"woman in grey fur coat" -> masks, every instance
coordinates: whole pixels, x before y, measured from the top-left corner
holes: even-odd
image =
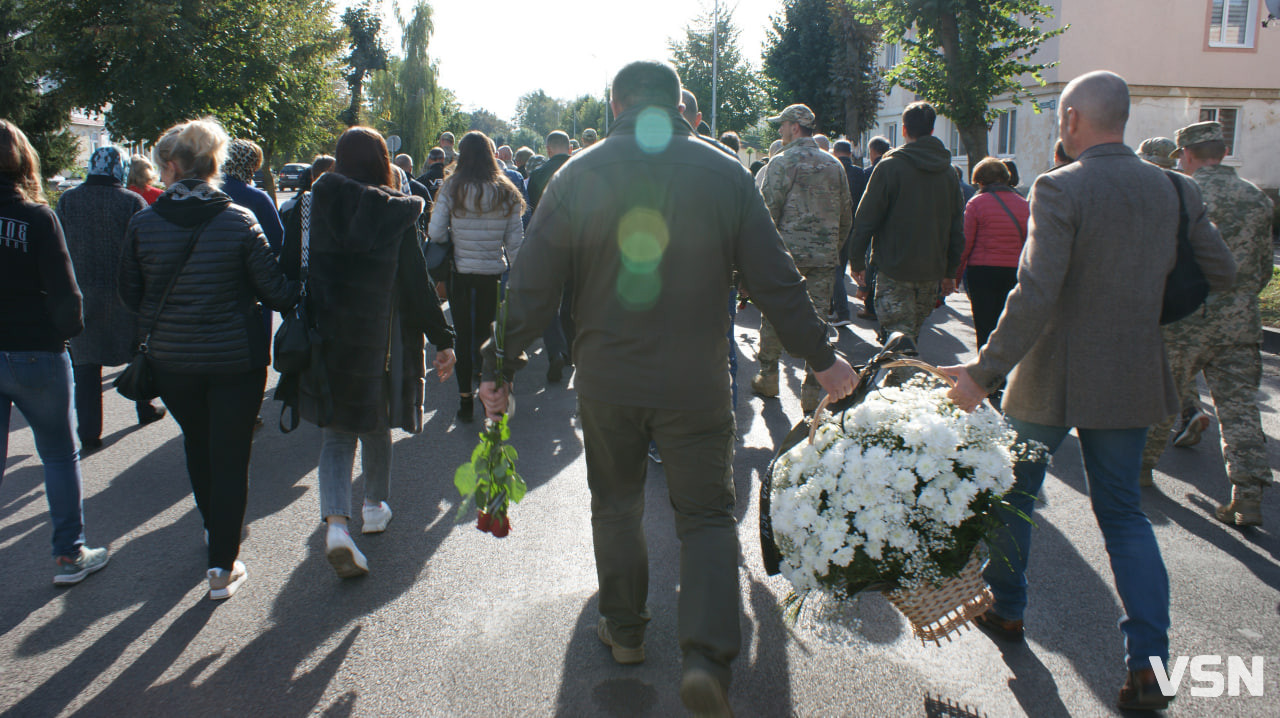
[[[133,215],[148,206],[143,197],[125,188],[124,180],[127,175],[124,158],[115,147],[100,147],[91,156],[86,182],[60,196],[56,212],[63,227],[78,283],[84,296],[84,331],[71,339],[78,432],[84,452],[102,447],[102,367],[127,364],[132,358],[136,340],[136,316],[121,303],[117,291],[117,272],[128,224]],[[139,424],[147,424],[162,418],[166,411],[147,402],[138,402],[136,406]]]

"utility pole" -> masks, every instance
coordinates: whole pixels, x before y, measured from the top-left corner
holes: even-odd
[[[713,51],[712,84],[711,111],[711,129],[712,137],[717,137],[717,112],[718,102],[717,98],[718,78],[718,12],[719,0],[715,0],[713,11],[713,25],[712,29]]]

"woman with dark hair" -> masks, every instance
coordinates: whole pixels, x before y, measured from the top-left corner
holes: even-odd
[[[1017,283],[1017,265],[1026,238],[1030,211],[1028,202],[1009,187],[1010,175],[1006,164],[999,159],[988,157],[978,163],[973,172],[973,180],[978,189],[973,198],[967,203],[964,216],[965,246],[957,279],[963,279],[971,305],[978,350],[984,346],[1002,314],[1007,297]],[[993,405],[999,406],[1000,392],[991,395]]]
[[[61,194],[56,207],[84,300],[84,331],[70,341],[75,377],[75,402],[82,453],[102,447],[102,367],[126,365],[132,357],[136,342],[137,316],[120,303],[117,282],[117,266],[125,244],[125,233],[133,215],[147,207],[144,197],[124,187],[125,169],[123,156],[115,147],[100,147],[91,155],[86,182]],[[135,406],[139,423],[144,425],[160,419],[166,414],[148,401],[138,401]]]
[[[1020,175],[1015,161],[1011,159],[1004,159],[1000,161],[1005,167],[1009,175],[1006,185],[1014,192],[1021,196],[1022,192],[1017,189],[1020,183]]]
[[[460,399],[457,417],[463,423],[473,419],[473,386],[479,366],[475,361],[480,344],[488,337],[496,311],[498,285],[502,276],[514,262],[523,238],[522,215],[526,206],[521,193],[499,168],[492,141],[482,132],[472,130],[459,141],[457,167],[438,192],[428,232],[432,242],[453,242],[453,272],[449,290],[450,309],[458,336],[458,357],[457,378]]]
[[[152,151],[167,189],[153,205],[135,215],[129,225],[119,271],[119,293],[126,306],[138,314],[157,388],[168,410],[182,428],[189,478],[206,533],[210,599],[230,598],[248,577],[245,565],[238,560],[247,496],[252,438],[265,387],[268,352],[257,300],[279,311],[295,305],[300,287],[284,276],[254,215],[219,189],[229,139],[217,121],[206,119],[180,123],[164,133]]]
[[[355,544],[348,528],[352,499],[351,483],[357,441],[361,445],[365,484],[362,533],[382,533],[392,516],[388,500],[392,453],[391,428],[400,428],[415,434],[422,431],[426,368],[425,338],[437,347],[433,367],[442,383],[450,376],[454,364],[453,335],[427,278],[426,265],[414,226],[424,207],[423,199],[402,194],[383,137],[368,127],[351,127],[338,139],[334,169],[320,176],[298,206],[299,230],[285,236],[284,271],[305,278],[307,307],[321,339],[321,360],[298,378],[298,407],[303,418],[323,429],[319,465],[320,513],[327,526],[326,557],[340,577],[355,577],[369,572],[367,561]],[[307,227],[306,274],[301,270],[303,227]]]
[[[6,469],[10,415],[15,404],[33,431],[36,448],[43,465],[45,492],[53,528],[53,554],[57,568],[53,581],[57,585],[73,585],[108,563],[108,549],[85,547],[79,455],[73,430],[72,368],[65,342],[82,331],[82,299],[58,218],[49,208],[41,186],[39,157],[19,127],[0,119],[0,307],[0,407],[0,481]]]

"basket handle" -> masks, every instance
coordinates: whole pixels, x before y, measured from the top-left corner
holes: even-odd
[[[901,358],[884,364],[879,368],[913,367],[928,372],[941,379],[950,387],[955,387],[955,381],[936,367],[923,361],[909,358]],[[811,446],[815,441],[818,424],[817,416],[832,403],[831,395],[826,393],[813,413],[813,420],[811,420],[808,438],[808,442]]]

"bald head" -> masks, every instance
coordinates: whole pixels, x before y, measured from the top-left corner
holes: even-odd
[[[697,98],[692,92],[687,89],[682,88],[681,93],[682,98],[681,102],[684,108],[682,112],[682,115],[690,125],[696,129],[701,121]]]
[[[1126,81],[1117,74],[1106,71],[1095,71],[1076,78],[1069,83],[1062,94],[1059,105],[1060,134],[1064,139],[1068,153],[1074,156],[1094,145],[1109,142],[1122,142],[1130,106],[1129,90]]]

